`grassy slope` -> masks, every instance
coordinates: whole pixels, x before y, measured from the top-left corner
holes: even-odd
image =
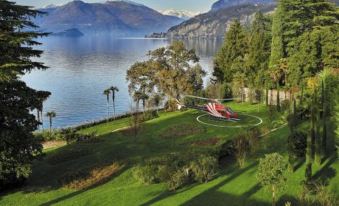
[[[137,139],[121,131],[111,132],[117,129],[128,126],[128,120],[124,119],[104,124],[81,131],[85,133],[95,131],[103,137],[101,142],[89,144],[82,143],[69,146],[50,151],[45,159],[35,163],[32,176],[29,180],[26,187],[0,196],[0,205],[108,205],[195,205],[270,205],[270,195],[258,185],[255,177],[258,157],[270,152],[279,152],[286,155],[286,137],[288,132],[287,128],[283,128],[265,137],[257,154],[251,156],[245,168],[241,170],[233,166],[227,167],[219,177],[206,184],[198,184],[187,187],[175,192],[167,192],[165,184],[142,185],[133,178],[132,167],[143,159],[150,157],[167,154],[171,152],[182,152],[190,150],[208,150],[213,148],[192,146],[192,141],[216,138],[229,139],[244,129],[219,128],[204,126],[196,122],[195,119],[198,113],[194,111],[162,113],[160,118],[146,122],[140,134]],[[86,171],[93,166],[104,165],[115,161],[118,161],[125,165],[124,169],[107,183],[84,190],[77,191],[60,187],[58,181],[65,173],[79,170]],[[205,132],[178,138],[161,138],[160,135],[170,127],[184,128],[181,124],[197,126]],[[283,199],[295,196],[300,188],[299,184],[304,176],[304,164],[294,173],[289,176],[289,185],[286,189]],[[339,179],[335,172],[339,170],[339,164],[337,160],[324,166],[317,175],[323,175],[332,176],[330,187],[334,193],[339,194]],[[268,121],[264,112],[257,112],[257,106],[241,105],[231,105],[235,110],[246,112],[262,117],[267,124]],[[52,162],[50,157],[62,155],[69,161]],[[259,110],[264,111],[263,107]]]

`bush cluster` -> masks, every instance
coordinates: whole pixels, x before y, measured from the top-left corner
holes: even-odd
[[[77,132],[77,130],[70,128],[66,128],[68,129],[55,130],[51,131],[53,132],[45,131],[38,132],[34,134],[36,138],[37,138],[41,141],[56,141],[61,140],[65,141],[69,144],[76,142],[98,142],[99,140],[95,132],[87,134],[81,134]]]
[[[238,134],[234,139],[226,141],[224,144],[222,144],[218,152],[218,157],[219,161],[226,159],[236,159],[240,167],[243,167],[245,163],[247,155],[251,152],[254,153],[258,147],[260,139],[261,133],[259,129],[255,128],[252,128],[247,131],[243,133]]]
[[[170,155],[168,156],[149,160],[135,168],[134,174],[135,178],[145,184],[163,183],[161,182],[167,183],[167,185],[169,190],[175,190],[180,188],[191,183],[198,182],[200,183],[207,182],[213,178],[217,173],[218,169],[218,164],[217,159],[209,155],[202,155],[192,156],[186,155],[182,156],[176,155]]]

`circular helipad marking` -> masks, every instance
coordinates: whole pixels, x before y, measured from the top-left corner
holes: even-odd
[[[261,118],[257,116],[252,115],[242,114],[242,116],[246,116],[254,118],[258,120],[258,123],[254,124],[244,125],[233,126],[219,125],[208,123],[201,121],[201,118],[210,114],[204,114],[199,116],[195,119],[200,123],[205,125],[212,126],[222,128],[241,128],[252,127],[256,127],[262,124],[263,122],[262,118]]]

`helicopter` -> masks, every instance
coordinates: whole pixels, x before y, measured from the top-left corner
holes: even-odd
[[[220,101],[230,101],[234,99],[214,99],[201,97],[189,95],[185,95],[185,97],[209,101],[208,102],[208,103],[201,105],[186,105],[182,104],[179,100],[176,100],[177,102],[178,109],[180,110],[183,108],[189,108],[194,109],[205,112],[212,117],[220,120],[235,121],[240,121],[238,113],[233,111],[231,107],[223,105]]]

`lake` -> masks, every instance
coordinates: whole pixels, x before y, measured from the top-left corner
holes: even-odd
[[[117,86],[120,91],[117,95],[116,102],[116,110],[117,114],[123,114],[129,111],[132,104],[133,103],[128,92],[128,83],[126,80],[126,72],[133,63],[147,59],[147,52],[170,44],[169,40],[163,39],[149,39],[137,38],[115,39],[110,37],[98,36],[86,36],[79,38],[53,37],[44,38],[40,40],[43,44],[38,48],[44,50],[44,54],[38,60],[45,63],[50,68],[43,71],[36,70],[22,77],[27,84],[34,89],[50,91],[52,94],[48,100],[44,103],[44,113],[54,110],[58,115],[53,121],[53,127],[58,128],[77,125],[84,123],[102,119],[107,117],[107,111],[106,96],[103,95],[103,90],[113,85]],[[220,41],[212,40],[192,40],[184,42],[189,49],[194,48],[200,58],[200,63],[203,68],[208,74],[204,81],[207,82],[211,74],[213,66],[213,56],[220,46]],[[44,128],[48,127],[48,119],[44,116]],[[112,108],[110,108],[112,114]]]

